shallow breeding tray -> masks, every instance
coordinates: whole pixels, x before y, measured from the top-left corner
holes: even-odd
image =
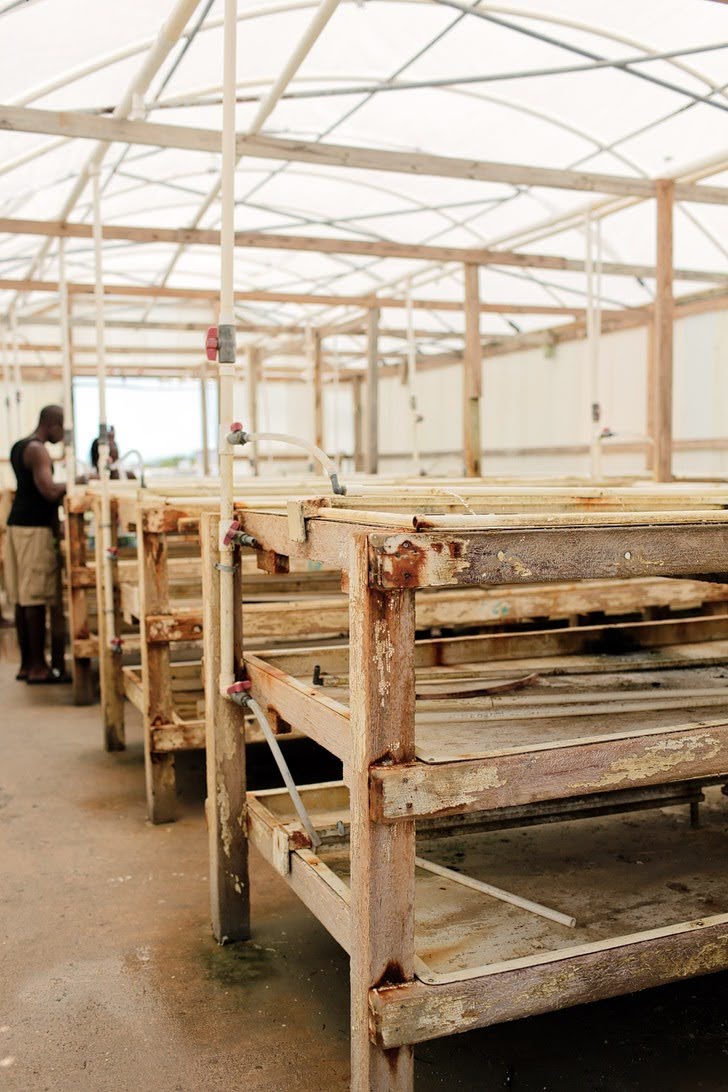
[[[699,827],[691,826],[688,804],[699,787],[673,786],[660,789],[665,803],[673,792],[683,807],[661,806],[658,792],[642,805],[650,810],[575,819],[552,815],[537,826],[501,830],[423,829],[418,823],[416,885],[416,982],[396,989],[374,991],[373,1014],[383,1044],[391,1046],[654,985],[728,967],[728,802],[717,788],[708,789]],[[315,853],[308,846],[288,795],[282,789],[248,794],[250,838],[345,948],[351,951],[347,790],[341,783],[302,788],[301,795],[323,843]],[[471,879],[575,919],[572,927],[463,884]],[[445,873],[433,874],[418,862],[444,867]]]
[[[728,641],[716,640],[677,644],[660,643],[662,636],[681,637],[684,627],[695,638],[714,629],[725,632],[725,619],[717,617],[678,622],[652,622],[417,642],[415,762],[398,766],[383,764],[372,770],[373,806],[377,817],[388,820],[485,809],[699,777],[728,775]],[[315,735],[322,725],[332,725],[328,745],[344,758],[349,714],[348,649],[323,649],[250,654],[246,658],[254,690],[284,720]],[[637,645],[629,652],[604,651],[621,640]],[[643,633],[658,647],[639,647]]]

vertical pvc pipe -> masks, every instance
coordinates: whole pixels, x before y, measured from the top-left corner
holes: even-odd
[[[407,375],[411,428],[411,439],[413,470],[414,475],[419,475],[421,469],[420,464],[418,427],[420,418],[418,413],[416,387],[416,359],[417,351],[414,327],[414,316],[412,304],[412,284],[411,279],[407,281],[406,298],[407,361]]]
[[[3,325],[0,329],[0,352],[3,364],[3,395],[6,417],[7,447],[8,451],[15,440],[13,425],[12,392],[12,386],[8,350],[7,331]]]
[[[463,265],[464,283],[464,305],[465,335],[463,369],[463,441],[465,472],[467,477],[480,477],[482,468],[481,407],[483,363],[483,350],[480,335],[480,295],[479,268],[477,264],[468,262]]]
[[[248,347],[246,360],[247,392],[247,411],[248,415],[247,424],[248,431],[253,432],[258,430],[258,398],[257,393],[258,373],[260,366],[260,351],[258,347],[252,345]],[[259,476],[259,462],[256,450],[254,445],[250,461],[253,476]]]
[[[206,478],[210,474],[209,451],[208,420],[207,377],[207,370],[205,362],[201,365],[200,380],[200,401],[201,423],[202,461],[202,473]]]
[[[113,562],[110,551],[111,541],[111,504],[109,486],[110,477],[108,432],[106,398],[106,363],[104,313],[100,173],[97,167],[92,172],[93,214],[93,231],[95,284],[94,288],[99,414],[98,472],[101,484],[101,521],[98,529],[105,572],[103,611],[109,643],[115,648],[119,646],[115,629]]]
[[[233,418],[233,392],[235,368],[234,259],[234,206],[236,155],[236,125],[235,121],[236,77],[237,0],[225,0],[224,17],[223,104],[221,190],[221,269],[219,335],[219,455],[221,492],[220,499],[220,692],[224,695],[235,680],[234,647],[234,598],[233,548],[224,544],[223,539],[233,517],[233,448],[225,440]]]
[[[602,220],[597,219],[594,224],[595,262],[595,295],[594,318],[594,383],[596,410],[594,411],[595,449],[597,454],[596,475],[600,480],[604,477],[602,458],[603,453],[602,434],[604,427],[601,397],[601,346],[602,324]]]
[[[72,366],[70,347],[70,320],[65,261],[65,241],[62,236],[59,240],[59,297],[63,390],[64,426],[64,450],[67,488],[71,487],[76,480],[74,437],[74,420]]]
[[[379,321],[380,313],[378,308],[370,308],[367,313],[367,407],[366,430],[366,459],[365,470],[369,475],[377,474],[379,457],[379,377],[378,373],[379,363]]]
[[[656,291],[654,307],[655,363],[654,370],[654,458],[653,473],[656,481],[672,481],[673,414],[674,324],[673,270],[674,227],[673,223],[674,207],[674,181],[658,179],[656,183],[657,237],[656,270]]]
[[[587,350],[589,366],[589,419],[590,441],[590,472],[592,479],[597,480],[602,477],[601,462],[601,445],[599,437],[600,431],[601,410],[599,394],[599,352],[598,321],[595,300],[594,233],[591,215],[587,215],[585,222],[585,235],[586,243],[585,260],[587,287],[587,307],[586,316]]]
[[[339,359],[339,345],[338,336],[335,336],[333,342],[333,401],[334,409],[332,425],[333,435],[334,457],[334,462],[338,472],[341,472],[341,451],[339,425],[339,407],[340,387],[339,368],[340,364]]]
[[[10,313],[10,325],[12,349],[12,362],[16,431],[16,435],[18,439],[22,437],[23,433],[22,394],[22,380],[19,355],[19,344],[15,312],[13,308]]]

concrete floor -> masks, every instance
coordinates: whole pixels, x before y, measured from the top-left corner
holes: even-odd
[[[259,856],[252,861],[254,939],[248,944],[220,950],[211,940],[207,922],[206,837],[202,812],[204,785],[201,755],[180,758],[181,818],[176,824],[155,828],[146,823],[139,719],[129,711],[129,750],[120,756],[103,753],[98,707],[74,709],[68,687],[30,690],[17,682],[5,656],[0,673],[0,1087],[15,1092],[200,1092],[241,1089],[247,1092],[334,1092],[348,1088],[348,965],[343,953]],[[444,1089],[523,1092],[683,1092],[728,1090],[728,973],[639,995],[426,1044],[416,1049],[417,1092]]]

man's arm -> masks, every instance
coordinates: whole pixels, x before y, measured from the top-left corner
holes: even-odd
[[[24,460],[27,466],[32,472],[35,485],[43,497],[50,502],[60,503],[66,492],[65,484],[54,482],[52,474],[52,464],[50,456],[44,445],[40,441],[28,443],[24,455]]]

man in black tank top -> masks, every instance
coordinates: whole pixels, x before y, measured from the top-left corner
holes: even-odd
[[[21,655],[21,663],[17,678],[34,685],[64,682],[63,667],[49,668],[45,660],[46,608],[54,606],[58,598],[60,565],[58,548],[59,524],[58,508],[66,491],[65,485],[54,483],[52,461],[44,444],[63,441],[63,408],[51,404],[42,409],[37,427],[29,437],[19,440],[12,447],[10,459],[17,481],[16,495],[8,518],[5,564],[7,588],[10,600],[15,606],[15,621]]]

